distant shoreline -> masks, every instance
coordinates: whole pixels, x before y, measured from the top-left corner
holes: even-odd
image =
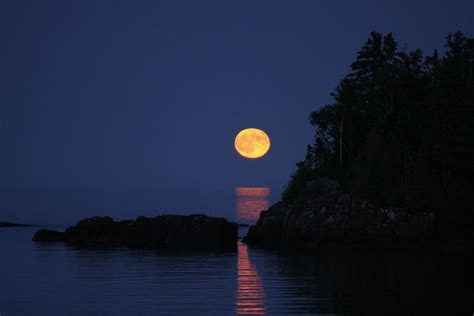
[[[0,227],[35,227],[38,225],[28,224],[18,223],[6,222],[0,222]]]

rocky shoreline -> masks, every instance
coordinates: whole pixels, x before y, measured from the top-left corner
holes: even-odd
[[[290,201],[281,201],[274,204],[267,210],[261,212],[258,222],[250,227],[242,242],[259,247],[291,251],[302,251],[308,253],[321,250],[388,249],[442,250],[468,253],[472,251],[468,241],[440,237],[438,218],[434,213],[406,208],[382,207],[369,202],[343,190],[338,182],[323,177],[314,181],[308,182],[297,198]],[[225,251],[236,250],[237,246],[239,224],[232,223],[222,218],[209,217],[201,214],[188,216],[176,215],[165,215],[149,218],[141,216],[134,220],[115,221],[109,217],[94,217],[82,220],[76,225],[68,228],[63,232],[41,229],[33,237],[34,242],[62,242],[79,247],[98,248],[122,247],[148,249],[195,250]]]
[[[284,250],[307,251],[344,248],[349,249],[398,249],[430,247],[437,244],[437,216],[432,213],[403,208],[388,208],[380,207],[344,191],[337,181],[321,178],[307,183],[305,188],[295,200],[286,202],[279,202],[273,205],[266,211],[262,212],[256,225],[250,227],[247,235],[243,241],[251,245]]]
[[[176,215],[165,215],[149,218],[141,216],[134,220],[115,221],[110,217],[95,217],[84,219],[74,226],[68,228],[63,232],[44,229],[37,231],[33,237],[33,242],[64,242],[73,246],[89,248],[115,248],[119,247],[147,249],[192,250],[215,251],[233,251],[237,250],[238,228],[237,224],[230,222],[223,218],[210,217],[201,214],[188,216]]]

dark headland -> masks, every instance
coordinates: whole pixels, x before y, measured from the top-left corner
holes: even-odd
[[[0,222],[0,227],[34,227],[37,225],[27,224],[19,223],[5,222]]]
[[[320,107],[309,115],[310,122],[314,129],[314,143],[308,146],[306,158],[297,164],[297,168],[284,192],[280,201],[261,214],[258,223],[250,228],[245,240],[248,244],[291,250],[313,250],[325,248],[440,248],[472,253],[474,241],[474,40],[459,32],[447,35],[444,53],[432,52],[424,53],[420,50],[408,51],[400,49],[391,32],[385,35],[373,32],[357,54],[350,71],[340,82],[332,94],[333,102]]]

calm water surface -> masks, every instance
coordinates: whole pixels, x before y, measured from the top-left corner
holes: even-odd
[[[248,315],[254,314],[283,315],[299,314],[318,315],[456,315],[465,312],[471,314],[471,291],[464,283],[466,268],[461,258],[419,253],[346,253],[322,254],[315,256],[288,255],[252,248],[240,243],[236,253],[184,253],[128,250],[79,250],[61,243],[49,244],[31,243],[31,237],[37,228],[2,228],[0,232],[0,312],[1,316],[16,315]],[[255,210],[269,204],[271,192],[264,188],[235,189],[231,202],[232,208],[226,217],[246,222],[253,222],[260,212]]]

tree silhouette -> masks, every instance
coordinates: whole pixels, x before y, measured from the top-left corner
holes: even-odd
[[[461,221],[472,224],[474,201],[474,93],[474,39],[457,32],[446,37],[446,54],[441,58],[436,50],[431,56],[424,57],[421,49],[410,52],[400,51],[391,33],[384,36],[373,31],[350,67],[352,71],[341,81],[332,94],[334,102],[324,106],[310,114],[310,122],[315,129],[314,143],[308,147],[306,159],[297,164],[297,169],[283,193],[283,200],[295,199],[308,181],[324,176],[339,180],[347,189],[381,204],[406,206],[439,212],[446,221]]]

